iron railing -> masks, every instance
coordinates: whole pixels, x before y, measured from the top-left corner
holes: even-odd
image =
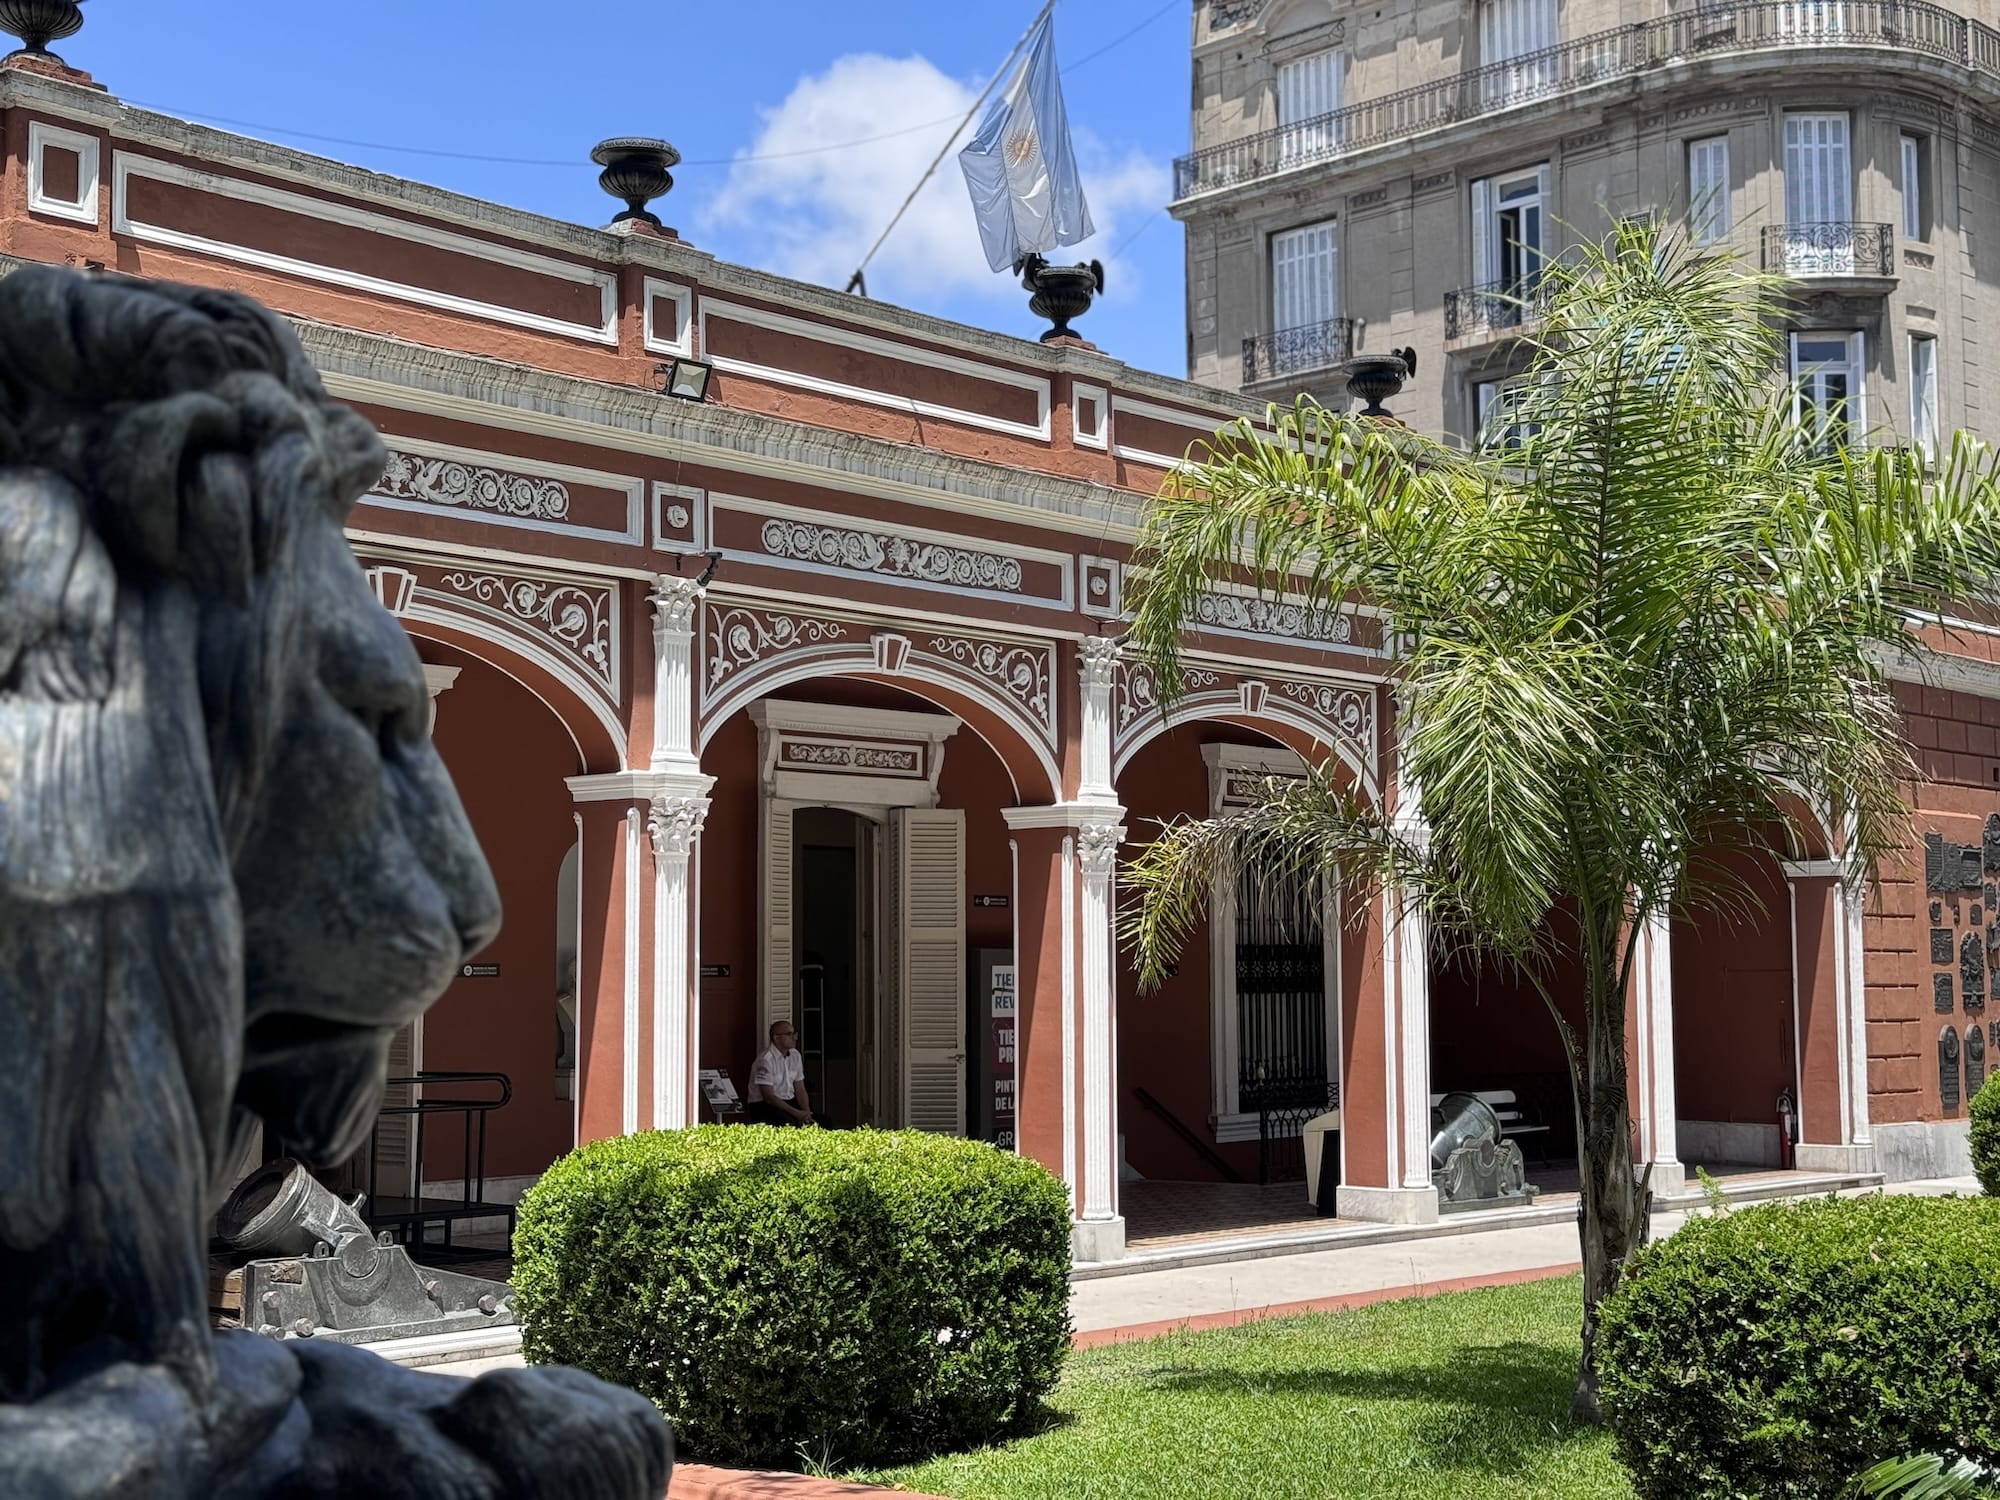
[[[1671,16],[1606,30],[1524,56],[1497,62],[1183,156],[1175,164],[1175,200],[1230,187],[1510,107],[1621,80],[1664,64],[1733,53],[1817,47],[1860,47],[1948,60],[2000,81],[2000,29],[1921,0],[1792,0],[1788,3],[1729,4],[1706,0]]]
[[[1544,291],[1535,287],[1524,288],[1517,283],[1490,283],[1446,292],[1444,302],[1445,336],[1447,341],[1502,333],[1523,327],[1539,318],[1544,299]]]
[[[1247,385],[1288,377],[1295,377],[1330,369],[1353,356],[1353,324],[1351,319],[1336,318],[1317,323],[1246,337],[1242,344],[1242,384]]]
[[[1811,222],[1764,226],[1761,237],[1763,268],[1797,278],[1832,277],[1892,277],[1896,273],[1893,229],[1889,223]]]

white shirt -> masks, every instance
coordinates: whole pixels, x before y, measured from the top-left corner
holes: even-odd
[[[804,1080],[803,1058],[797,1048],[786,1054],[773,1044],[758,1056],[751,1071],[750,1090],[752,1102],[764,1102],[760,1087],[768,1087],[778,1099],[789,1102],[795,1098],[795,1086]]]

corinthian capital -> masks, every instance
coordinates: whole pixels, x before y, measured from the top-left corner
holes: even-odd
[[[647,820],[656,858],[685,858],[690,855],[702,828],[711,801],[706,796],[654,796]]]
[[[1116,638],[1100,636],[1086,636],[1079,641],[1079,674],[1085,689],[1109,689],[1114,680],[1116,668],[1122,656],[1122,643]]]
[[[1078,829],[1077,838],[1079,857],[1084,875],[1088,878],[1107,878],[1115,871],[1117,853],[1126,833],[1122,825],[1107,823],[1086,823]]]
[[[695,578],[684,578],[671,575],[656,575],[649,595],[655,614],[654,633],[687,636],[693,632],[695,615],[703,593],[700,583]]]

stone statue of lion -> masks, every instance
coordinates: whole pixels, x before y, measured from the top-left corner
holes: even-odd
[[[261,1120],[310,1161],[338,1163],[364,1142],[379,1103],[388,1041],[498,929],[498,893],[426,728],[426,687],[411,642],[375,599],[341,532],[348,510],[380,474],[386,454],[365,420],[330,400],[287,326],[245,297],[32,267],[0,280],[0,1493],[9,1497],[596,1496],[659,1500],[670,1468],[670,1434],[649,1402],[571,1370],[502,1371],[472,1382],[405,1371],[364,1349],[208,1331],[204,1244],[224,1172]]]

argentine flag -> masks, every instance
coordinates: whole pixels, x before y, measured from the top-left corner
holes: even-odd
[[[959,154],[989,264],[996,273],[1012,269],[1022,256],[1084,241],[1094,233],[1072,148],[1053,45],[1052,15],[1043,15],[1014,74],[983,119],[974,138]]]

